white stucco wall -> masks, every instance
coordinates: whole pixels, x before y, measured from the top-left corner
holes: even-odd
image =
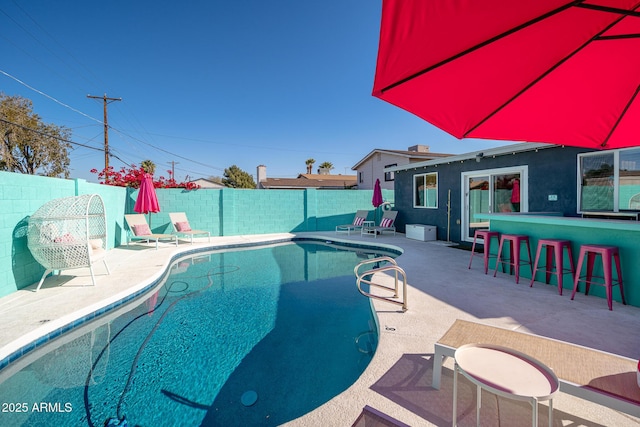
[[[358,189],[373,189],[375,184],[376,179],[380,179],[381,188],[384,189],[394,190],[394,181],[385,181],[384,172],[384,167],[392,164],[396,164],[399,166],[410,163],[409,159],[410,158],[389,153],[374,153],[371,157],[361,164],[357,170],[358,182]],[[362,183],[360,178],[362,172]]]

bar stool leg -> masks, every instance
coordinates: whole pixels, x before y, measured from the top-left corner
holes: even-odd
[[[474,234],[474,238],[471,250],[471,254],[468,269],[471,269],[473,258],[480,254],[476,254],[475,250],[478,238],[480,237],[484,242],[483,247],[483,253],[482,253],[484,264],[484,270],[486,275],[488,273],[489,263],[489,258],[491,258],[491,252],[490,254],[492,237],[496,236],[499,244],[500,240],[498,233],[487,231],[486,232],[476,231]]]
[[[555,256],[555,265],[557,277],[558,289],[559,294],[562,295],[563,281],[564,270],[563,261],[563,252],[564,250],[562,245],[558,245],[554,248]],[[547,251],[550,249],[547,247]]]
[[[587,255],[587,267],[585,287],[585,295],[588,295],[592,279],[593,269],[595,261],[595,258],[596,254],[592,252],[588,252]]]
[[[536,255],[533,270],[532,277],[530,283],[530,287],[534,287],[533,286],[535,279],[535,274],[537,271],[540,257],[541,251],[543,245],[538,244],[536,252]]]
[[[576,271],[574,265],[575,265],[574,262],[571,247],[569,243],[569,246],[567,246],[568,257],[570,265],[570,270],[572,277],[574,277],[576,273]],[[560,290],[560,295],[562,295],[562,290]]]
[[[545,245],[546,254],[546,258],[545,279],[546,279],[545,283],[549,285],[551,279],[553,263],[554,262],[553,255],[555,254],[550,251],[550,245]],[[556,269],[557,267],[557,253],[556,255]]]
[[[525,242],[526,244],[528,259],[528,263],[530,267],[531,273],[533,276],[533,267],[530,246],[528,238]]]
[[[605,256],[602,253],[602,259],[604,274],[604,283],[606,292],[606,296],[609,310],[612,311],[612,293],[613,281],[611,256]]]
[[[620,290],[621,300],[624,306],[625,304],[626,306],[625,296],[624,298],[623,284],[621,268],[620,262],[619,253],[615,253],[617,254],[614,254],[614,258],[618,276],[618,285]]]
[[[502,252],[504,243],[504,239],[502,236],[500,239],[498,252],[497,254],[495,271],[494,272],[494,277],[496,277],[499,266],[502,265],[503,269],[503,273],[504,271],[504,266],[501,261]]]
[[[487,237],[484,241],[483,250],[484,270],[485,274],[487,274],[488,270],[489,257],[490,243],[491,238],[492,237],[488,236]]]
[[[474,234],[474,238],[471,250],[471,255],[468,267],[468,269],[471,269],[471,267],[473,259],[475,252],[476,243],[477,239],[477,234]],[[485,243],[485,247],[486,249],[486,245]]]
[[[521,243],[520,241],[516,242],[518,243],[512,244],[513,251],[513,255],[512,259],[514,266],[515,270],[515,274],[516,284],[520,283],[519,282],[520,262],[520,255]]]
[[[571,296],[571,300],[573,300],[578,289],[580,278],[580,276],[582,269],[584,258],[585,249],[581,247],[579,257],[578,264],[575,271],[574,278],[574,284],[573,291]]]

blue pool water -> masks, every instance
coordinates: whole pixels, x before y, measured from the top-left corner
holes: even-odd
[[[175,262],[165,282],[148,294],[145,300],[120,309],[120,313],[105,316],[83,329],[50,343],[46,353],[0,384],[1,425],[58,426],[102,426],[108,418],[125,416],[130,425],[153,426],[173,425],[238,426],[267,426],[278,425],[304,415],[334,397],[355,382],[371,360],[377,343],[377,332],[368,299],[357,292],[352,268],[363,259],[389,254],[359,248],[350,250],[322,243],[299,242],[245,250],[201,253]]]

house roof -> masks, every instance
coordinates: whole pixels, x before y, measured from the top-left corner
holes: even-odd
[[[199,178],[188,182],[197,184],[201,186],[201,188],[225,188],[225,186],[217,182],[204,178]]]
[[[420,167],[429,166],[467,160],[476,158],[489,157],[494,157],[513,154],[530,151],[535,151],[548,148],[556,147],[559,145],[543,143],[519,143],[510,145],[475,151],[458,155],[452,155],[445,157],[393,167],[385,168],[385,171],[393,172],[406,170]]]
[[[323,174],[299,174],[297,178],[302,178],[310,180],[319,180],[330,181],[335,180],[339,181],[350,180],[354,180],[358,179],[356,175],[343,175],[337,174],[339,175]]]
[[[412,160],[422,160],[426,161],[432,159],[447,157],[451,156],[451,154],[418,151],[400,150],[395,150],[383,149],[375,148],[362,159],[350,169],[355,170],[372,157],[375,153],[388,154],[408,158]]]
[[[307,177],[301,175],[297,178],[268,178],[260,182],[261,186],[266,189],[303,189],[307,188],[326,189],[341,189],[350,188],[356,186],[357,182],[356,176],[346,175],[323,175],[305,174]],[[313,179],[308,177],[313,175]]]

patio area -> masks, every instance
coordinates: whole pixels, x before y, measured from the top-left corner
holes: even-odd
[[[536,282],[531,289],[526,280],[517,285],[513,277],[503,273],[484,275],[481,258],[476,258],[471,269],[467,269],[470,252],[436,242],[424,242],[406,239],[403,234],[369,237],[337,235],[333,232],[297,234],[301,236],[320,236],[324,239],[357,241],[401,247],[405,252],[397,260],[408,276],[408,311],[402,314],[396,306],[380,301],[374,301],[380,328],[379,346],[373,360],[359,380],[345,392],[309,414],[285,425],[292,426],[351,426],[366,404],[410,426],[451,425],[453,376],[451,359],[444,366],[441,390],[431,388],[434,344],[457,318],[536,334],[636,359],[640,358],[640,309],[615,303],[611,312],[603,298],[578,294],[572,302],[569,292],[559,297],[556,286]],[[177,247],[164,245],[158,251],[144,245],[123,246],[110,251],[107,259],[112,275],[104,275],[100,265],[96,267],[96,286],[79,287],[89,277],[78,269],[78,277],[60,276],[64,283],[56,283],[58,278],[48,279],[38,293],[25,289],[0,299],[0,358],[68,321],[94,311],[101,305],[121,299],[124,295],[157,279],[175,254],[198,247],[262,242],[292,237],[286,234],[219,237],[212,238],[211,243],[181,244]],[[636,418],[560,392],[554,400],[554,426],[640,426],[640,415]],[[483,394],[482,425],[531,425],[531,407],[526,403],[517,403]],[[475,425],[475,388],[461,380],[458,391],[458,426]],[[546,425],[546,403],[540,405],[540,424]]]

